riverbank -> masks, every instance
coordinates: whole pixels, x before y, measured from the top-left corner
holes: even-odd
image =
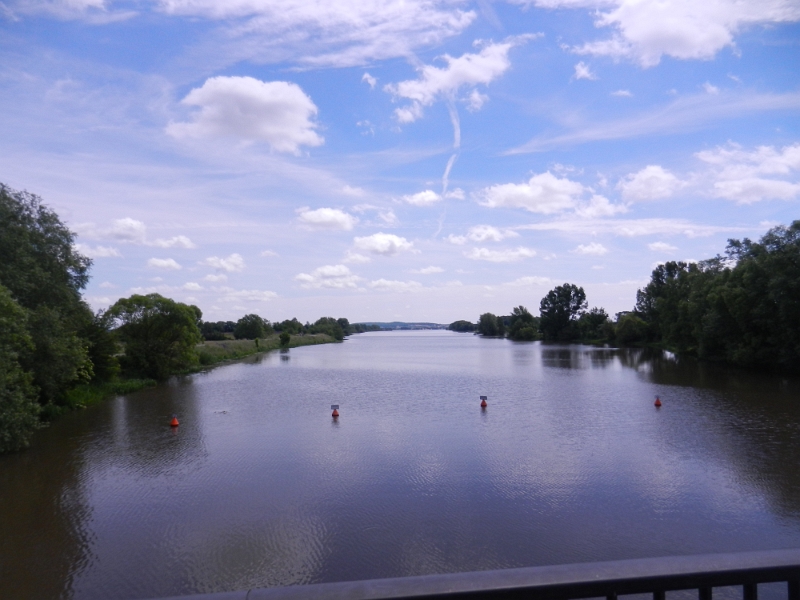
[[[281,346],[279,336],[275,334],[267,337],[254,340],[234,340],[206,341],[196,347],[200,365],[189,372],[194,372],[222,363],[242,358],[262,352],[266,352],[282,348],[292,348],[302,346],[323,344],[337,342],[334,338],[325,334],[319,334],[291,335],[289,343],[285,346]]]

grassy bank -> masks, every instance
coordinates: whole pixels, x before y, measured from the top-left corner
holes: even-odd
[[[241,358],[262,352],[274,350],[281,348],[278,334],[267,337],[256,340],[237,340],[207,341],[197,346],[197,352],[201,367],[209,366],[227,361]],[[287,348],[302,346],[332,343],[336,341],[333,337],[323,334],[308,334],[306,335],[292,335]]]
[[[42,420],[49,421],[63,413],[73,410],[89,407],[113,396],[128,394],[149,387],[154,387],[158,383],[152,379],[121,379],[116,381],[102,382],[95,382],[79,385],[67,392],[65,405],[48,405],[43,407]]]

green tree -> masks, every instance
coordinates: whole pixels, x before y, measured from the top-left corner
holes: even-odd
[[[648,331],[647,323],[633,312],[629,312],[620,315],[615,328],[615,338],[617,342],[624,345],[633,343],[642,342],[647,339]]]
[[[345,333],[339,321],[331,317],[322,317],[315,322],[314,324],[307,327],[308,333],[320,333],[328,335],[339,341],[343,340]]]
[[[577,325],[582,339],[589,340],[599,340],[605,338],[607,335],[606,325],[609,321],[609,316],[603,308],[594,307],[584,313],[578,318]]]
[[[18,192],[0,184],[0,283],[7,288],[16,302],[27,311],[27,326],[34,348],[23,360],[23,368],[31,373],[42,404],[60,403],[70,387],[91,377],[93,370],[89,355],[90,341],[81,337],[81,333],[93,320],[90,308],[81,300],[81,291],[88,283],[91,260],[74,250],[75,236],[60,220],[54,212],[42,204],[41,198],[26,192]]]
[[[587,307],[586,296],[583,288],[572,284],[566,283],[551,290],[540,302],[540,328],[546,339],[566,341],[579,337],[579,332],[575,323]]]
[[[452,331],[461,332],[470,332],[475,331],[476,327],[474,323],[464,320],[459,320],[450,324],[447,329]]]
[[[478,333],[485,336],[498,336],[503,335],[504,328],[502,322],[498,317],[491,313],[485,313],[479,316],[477,331]]]
[[[123,367],[134,373],[162,381],[173,374],[183,371],[197,363],[195,346],[202,340],[198,324],[203,313],[196,306],[183,304],[156,294],[138,295],[118,300],[108,311],[108,315],[120,340],[125,346]]]
[[[265,337],[273,332],[271,325],[268,321],[255,314],[248,314],[238,320],[233,332],[236,339],[256,339]]]
[[[533,316],[526,307],[520,305],[512,310],[508,332],[508,337],[517,341],[532,341],[538,339],[539,335],[539,319]]]
[[[283,347],[289,346],[288,345],[291,339],[291,335],[287,332],[283,331],[279,336],[280,344]]]
[[[0,363],[0,453],[18,450],[27,446],[33,433],[40,425],[39,417],[40,407],[37,401],[37,391],[33,383],[33,375],[24,369],[21,363],[34,350],[34,344],[26,329],[27,313],[12,297],[8,289],[0,284]]]

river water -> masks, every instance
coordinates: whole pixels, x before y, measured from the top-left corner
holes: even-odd
[[[441,331],[368,333],[334,344],[272,353],[169,382],[66,417],[38,434],[30,451],[0,458],[0,598],[131,599],[260,587],[655,556],[800,547],[800,381],[730,370],[657,352],[513,342]],[[175,431],[168,426],[173,412],[182,423]],[[338,421],[331,418],[330,404],[340,404]],[[488,395],[489,408],[481,411],[479,395]],[[652,405],[659,394],[663,408]]]

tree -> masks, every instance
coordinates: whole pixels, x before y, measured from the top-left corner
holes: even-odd
[[[120,299],[108,310],[108,314],[125,349],[123,367],[137,374],[162,381],[171,375],[185,370],[198,362],[195,347],[201,340],[198,324],[202,315],[198,307],[173,301],[158,294],[134,295],[126,299]]]
[[[320,333],[328,335],[339,341],[343,340],[345,333],[339,321],[341,321],[330,317],[323,317],[319,319],[312,325],[307,326],[308,333]]]
[[[77,252],[74,247],[75,235],[61,222],[56,213],[42,204],[41,198],[26,192],[18,192],[0,184],[0,283],[6,287],[15,301],[27,311],[26,328],[33,344],[33,351],[24,355],[22,367],[33,375],[33,384],[38,388],[40,404],[60,403],[70,387],[91,377],[93,370],[89,354],[90,341],[81,336],[81,332],[93,321],[92,311],[81,299],[81,291],[88,283],[91,260]]]
[[[502,322],[498,324],[498,317],[491,313],[485,313],[479,316],[477,331],[478,333],[485,336],[496,336],[501,335]]]
[[[27,446],[34,431],[40,426],[39,417],[40,407],[37,401],[37,391],[33,383],[33,375],[24,369],[21,363],[34,350],[34,344],[26,329],[27,313],[12,297],[8,289],[0,284],[0,364],[0,453],[18,450]]]
[[[289,346],[288,345],[291,339],[291,335],[288,333],[284,331],[279,335],[280,345],[283,347]]]
[[[526,307],[520,305],[512,310],[508,332],[508,337],[517,341],[532,341],[538,339],[539,335],[539,320],[530,313]]]
[[[578,337],[579,332],[574,325],[577,319],[587,307],[586,296],[583,289],[572,284],[566,283],[551,290],[540,302],[540,328],[546,340],[559,340],[566,341]]]
[[[594,307],[581,315],[578,319],[577,323],[581,338],[587,340],[598,340],[607,336],[606,324],[609,322],[609,316],[603,308]]]
[[[238,320],[233,332],[236,339],[255,339],[262,338],[272,333],[272,327],[268,321],[255,314],[248,314]]]
[[[475,331],[476,327],[474,323],[464,320],[459,320],[450,324],[447,329],[452,331],[461,332],[470,332]]]

